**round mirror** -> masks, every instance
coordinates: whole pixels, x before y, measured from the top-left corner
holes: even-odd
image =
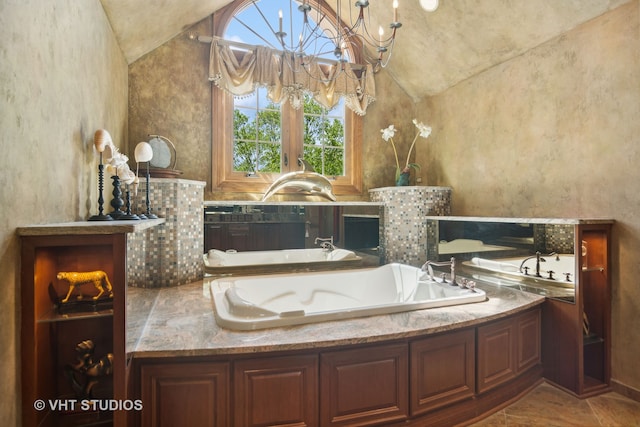
[[[149,135],[152,137],[149,143],[153,152],[153,156],[149,162],[151,167],[165,169],[169,168],[173,169],[175,167],[176,157],[176,152],[174,144],[165,137],[158,135]]]

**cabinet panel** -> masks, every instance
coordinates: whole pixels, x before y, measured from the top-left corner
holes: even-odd
[[[226,239],[227,230],[223,225],[219,224],[204,224],[205,232],[204,234],[205,238],[204,247],[204,251],[207,252],[211,249],[227,250]]]
[[[232,249],[243,251],[274,250],[304,248],[305,244],[304,231],[304,222],[268,223],[210,223],[204,225],[204,246],[205,252],[211,249],[225,250]]]
[[[281,357],[237,361],[234,365],[234,426],[310,426],[317,425],[318,414],[317,403],[318,371],[318,360],[316,355]]]
[[[521,315],[517,320],[516,326],[517,330],[517,373],[521,372],[541,363],[541,334],[540,311],[535,310],[528,313]]]
[[[227,239],[226,243],[228,247],[227,249],[234,249],[238,251],[242,251],[251,250],[252,246],[250,234],[250,228],[248,224],[228,224],[228,230]]]
[[[478,369],[477,384],[479,394],[514,378],[521,373],[541,363],[541,320],[540,309],[536,309],[484,326],[478,327],[478,358],[477,363]]]
[[[514,325],[511,319],[496,322],[490,325],[484,326],[478,328],[478,378],[477,380],[478,392],[481,393],[501,384],[515,377],[516,372],[515,345],[515,338]]]
[[[424,339],[411,343],[411,377],[410,381],[411,393],[411,416],[417,415],[473,396],[475,392],[475,329],[470,329],[458,332],[453,332],[431,338]]]
[[[305,227],[304,223],[300,222],[293,222],[291,223],[284,223],[282,224],[279,232],[280,236],[280,249],[288,249],[305,248]]]
[[[408,416],[408,351],[406,343],[397,345],[379,346],[325,353],[321,355],[321,389],[320,393],[321,425],[367,425],[404,419]]]
[[[143,364],[140,369],[141,385],[141,399],[144,405],[140,415],[142,426],[157,427],[165,426],[169,427],[181,425],[210,427],[215,426],[229,426],[229,368],[227,363],[176,363],[174,364]]]

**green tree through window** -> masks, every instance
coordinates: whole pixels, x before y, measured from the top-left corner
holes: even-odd
[[[342,104],[330,111],[319,104],[309,95],[305,95],[304,110],[304,157],[314,168],[318,172],[328,176],[344,176],[344,158],[345,154],[344,145],[344,108]]]
[[[234,170],[248,173],[265,172],[277,173],[281,171],[281,115],[279,106],[270,102],[262,109],[259,101],[254,105],[254,99],[234,109]],[[308,163],[312,165],[315,171],[330,176],[344,176],[344,108],[342,104],[330,111],[319,104],[309,95],[305,95],[304,108],[303,156]],[[260,99],[264,89],[258,89],[255,98]]]

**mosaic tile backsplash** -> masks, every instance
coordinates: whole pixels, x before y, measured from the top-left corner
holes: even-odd
[[[130,286],[149,288],[175,286],[190,283],[203,277],[202,255],[204,251],[203,236],[203,214],[204,182],[175,179],[151,178],[149,188],[151,212],[166,220],[165,224],[128,236],[128,282]],[[146,184],[143,180],[132,204],[132,213],[146,213]]]
[[[407,186],[403,187],[388,187],[368,190],[371,201],[384,203],[384,219],[380,224],[380,255],[383,263],[397,262],[420,267],[426,260],[427,240],[427,216],[439,216],[450,215],[451,197],[452,190],[448,187],[414,186]]]

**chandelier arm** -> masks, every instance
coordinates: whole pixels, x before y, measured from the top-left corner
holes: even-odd
[[[255,8],[261,16],[263,20],[277,40],[279,40],[281,44],[283,49],[286,47],[283,38],[278,36],[279,33],[272,27],[269,21],[264,14],[258,5],[256,1],[251,2]],[[264,40],[260,35],[259,37]],[[255,35],[255,31],[251,30],[253,31]]]
[[[274,49],[276,48],[276,47],[261,35],[258,33],[252,28],[241,20],[235,16],[233,18],[252,33],[259,38],[264,42],[270,47]],[[216,37],[216,38],[221,39],[221,38]],[[246,46],[250,46],[252,45],[248,45]]]

